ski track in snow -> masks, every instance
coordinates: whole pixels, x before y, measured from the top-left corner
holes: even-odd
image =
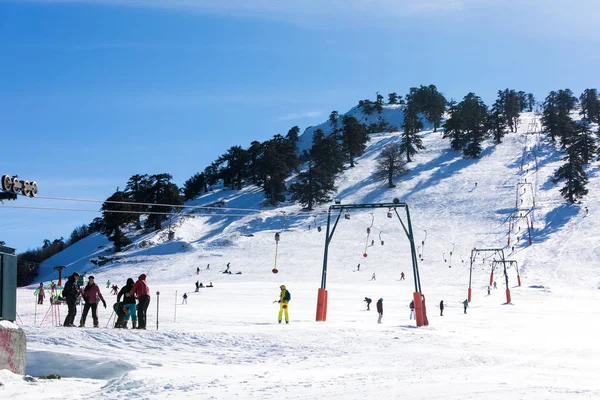
[[[351,212],[351,220],[341,219],[330,246],[327,282],[329,301],[327,322],[315,323],[316,296],[320,281],[326,220],[323,205],[313,213],[301,212],[298,205],[284,205],[281,209],[263,208],[266,213],[238,218],[203,217],[189,213],[176,222],[176,241],[167,243],[164,233],[138,233],[132,246],[120,255],[113,255],[105,237],[94,234],[44,263],[39,278],[48,281],[53,265],[67,264],[67,271],[92,272],[100,283],[109,279],[120,286],[129,278],[146,272],[153,297],[148,313],[148,331],[105,329],[115,297],[102,286],[109,308],[99,308],[100,329],[59,328],[46,321],[40,325],[49,305],[37,308],[31,287],[18,290],[18,315],[28,337],[28,372],[40,375],[59,373],[64,379],[28,381],[0,370],[0,397],[25,399],[97,397],[108,399],[251,399],[377,398],[444,399],[600,399],[598,333],[600,312],[595,305],[600,300],[599,223],[593,215],[600,206],[600,183],[590,178],[590,194],[585,200],[589,215],[578,205],[566,206],[556,187],[545,184],[562,161],[534,134],[527,134],[528,123],[538,117],[525,112],[517,134],[508,134],[499,146],[487,141],[480,160],[466,160],[435,132],[423,132],[424,151],[416,155],[409,174],[398,180],[395,190],[370,178],[381,145],[398,139],[398,133],[374,134],[364,156],[338,179],[338,193],[346,204],[364,202],[389,202],[394,196],[409,204],[416,246],[424,258],[418,264],[431,325],[416,329],[407,309],[414,289],[408,242],[397,220],[376,209],[366,257],[362,256],[371,220],[370,210]],[[474,248],[503,247],[507,258],[518,261],[523,287],[516,287],[515,268],[508,269],[513,304],[507,304],[503,284],[487,296],[491,255],[479,255],[473,263],[473,300],[464,316],[461,303],[467,295],[470,251]],[[523,197],[523,207],[531,206],[535,195],[533,246],[528,246],[526,220],[518,220],[510,238],[522,237],[512,254],[507,244],[509,216],[514,211],[517,182],[532,182],[533,192]],[[239,192],[218,188],[191,203],[202,205],[225,199],[227,207],[256,208],[263,197],[256,188],[248,187]],[[283,283],[291,290],[290,325],[277,325],[279,285]],[[282,210],[287,212],[286,229],[282,232],[277,262],[279,274],[272,274],[275,252],[273,235],[282,227]],[[88,261],[101,256],[121,258],[99,268]],[[384,297],[383,325],[378,325],[374,303]],[[216,285],[193,293],[194,281]],[[222,275],[226,263],[243,275]],[[365,311],[363,297],[373,298],[372,311]],[[446,306],[443,317],[439,316],[438,302],[443,299]],[[156,291],[160,291],[158,332]],[[189,296],[187,305],[180,305],[183,292]],[[401,270],[407,274],[406,281],[398,281]],[[531,169],[536,154],[539,170]],[[324,231],[316,231],[315,218]],[[61,306],[62,320],[67,306]],[[380,231],[385,245],[379,244]]]

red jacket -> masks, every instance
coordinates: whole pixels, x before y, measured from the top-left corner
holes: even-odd
[[[148,285],[146,282],[146,276],[147,275],[143,274],[139,276],[138,280],[134,285],[130,292],[129,293],[130,295],[134,295],[139,299],[142,295],[150,296],[150,290]]]
[[[93,304],[97,304],[101,298],[102,302],[104,299],[100,291],[100,288],[95,283],[91,285],[88,284],[84,289],[83,294],[83,296],[84,300],[88,303]]]

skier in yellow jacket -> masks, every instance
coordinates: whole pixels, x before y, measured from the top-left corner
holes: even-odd
[[[282,316],[285,312],[285,320],[287,325],[289,322],[288,305],[291,298],[289,291],[287,291],[285,285],[281,285],[280,287],[281,291],[279,300],[280,308],[278,316],[278,322],[281,323],[282,321]]]

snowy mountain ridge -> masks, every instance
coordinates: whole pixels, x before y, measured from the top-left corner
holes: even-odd
[[[409,175],[398,179],[396,188],[388,190],[384,182],[375,181],[372,174],[378,152],[388,143],[399,140],[399,132],[374,134],[363,157],[359,158],[357,166],[342,173],[337,180],[338,191],[336,195],[344,204],[353,203],[388,202],[395,197],[409,205],[413,220],[416,245],[427,237],[422,268],[434,268],[451,258],[462,267],[467,263],[471,249],[475,247],[502,247],[518,261],[523,274],[536,272],[543,259],[535,255],[558,240],[575,241],[566,234],[574,224],[593,223],[581,220],[582,206],[567,205],[549,179],[560,163],[561,153],[537,132],[530,131],[532,126],[540,127],[539,117],[531,113],[523,113],[518,133],[507,135],[503,143],[497,145],[487,140],[480,159],[472,160],[464,159],[461,153],[450,149],[448,141],[430,130],[423,132],[425,150],[419,153],[409,165]],[[277,208],[261,208],[263,193],[258,187],[249,186],[240,191],[218,188],[197,198],[187,205],[207,205],[223,200],[228,208],[253,209],[261,212],[228,212],[225,217],[204,216],[201,210],[190,210],[173,220],[176,240],[169,242],[165,231],[147,233],[135,232],[134,241],[123,253],[113,254],[111,245],[102,234],[94,234],[46,261],[40,269],[39,282],[54,278],[53,265],[67,265],[66,274],[75,271],[114,276],[135,274],[156,268],[167,276],[159,277],[169,281],[182,279],[197,265],[218,264],[220,269],[228,261],[244,274],[242,279],[275,279],[269,272],[274,262],[274,233],[282,229],[284,211],[286,218],[277,263],[285,263],[285,257],[295,257],[300,251],[287,245],[296,242],[296,237],[311,235],[310,246],[306,260],[317,275],[322,261],[323,235],[314,230],[315,224],[325,226],[327,205],[321,205],[313,212],[302,211],[299,205],[285,203]],[[528,245],[529,236],[525,232],[528,222],[521,218],[511,234],[512,242],[508,247],[508,221],[515,208],[533,208],[531,233],[532,247]],[[343,221],[355,231],[355,238],[343,239],[358,243],[371,218],[369,212],[357,213],[357,220]],[[378,237],[398,236],[398,245],[403,247],[400,227],[382,223],[383,210],[374,222]],[[380,263],[386,268],[387,262],[376,257],[363,260],[361,249],[353,255],[340,255],[345,268],[360,263]],[[402,106],[385,106],[381,116],[394,127],[402,124]],[[590,166],[590,194],[584,201],[594,210],[600,182],[595,178],[597,169]],[[528,180],[533,186],[533,197],[524,197],[525,204],[515,204],[517,184]],[[331,126],[329,121],[308,129],[299,140],[306,146],[314,131],[320,128],[330,134]],[[368,117],[355,108],[348,112],[366,123],[376,122],[380,116],[376,113]],[[256,245],[263,250],[260,257],[249,259],[245,254]],[[160,260],[175,256],[171,272]],[[584,252],[577,252],[577,257],[593,258]],[[288,272],[301,280],[303,274]],[[454,274],[456,270],[450,269],[444,273]]]

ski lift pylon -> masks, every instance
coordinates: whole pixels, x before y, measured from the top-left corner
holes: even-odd
[[[280,231],[275,233],[275,237],[276,249],[275,253],[274,266],[272,270],[272,273],[277,274],[278,272],[277,265],[278,249],[278,245],[280,240],[280,236],[283,231],[285,227],[286,221],[286,215],[284,211],[282,211],[283,216],[283,220],[282,227]]]

